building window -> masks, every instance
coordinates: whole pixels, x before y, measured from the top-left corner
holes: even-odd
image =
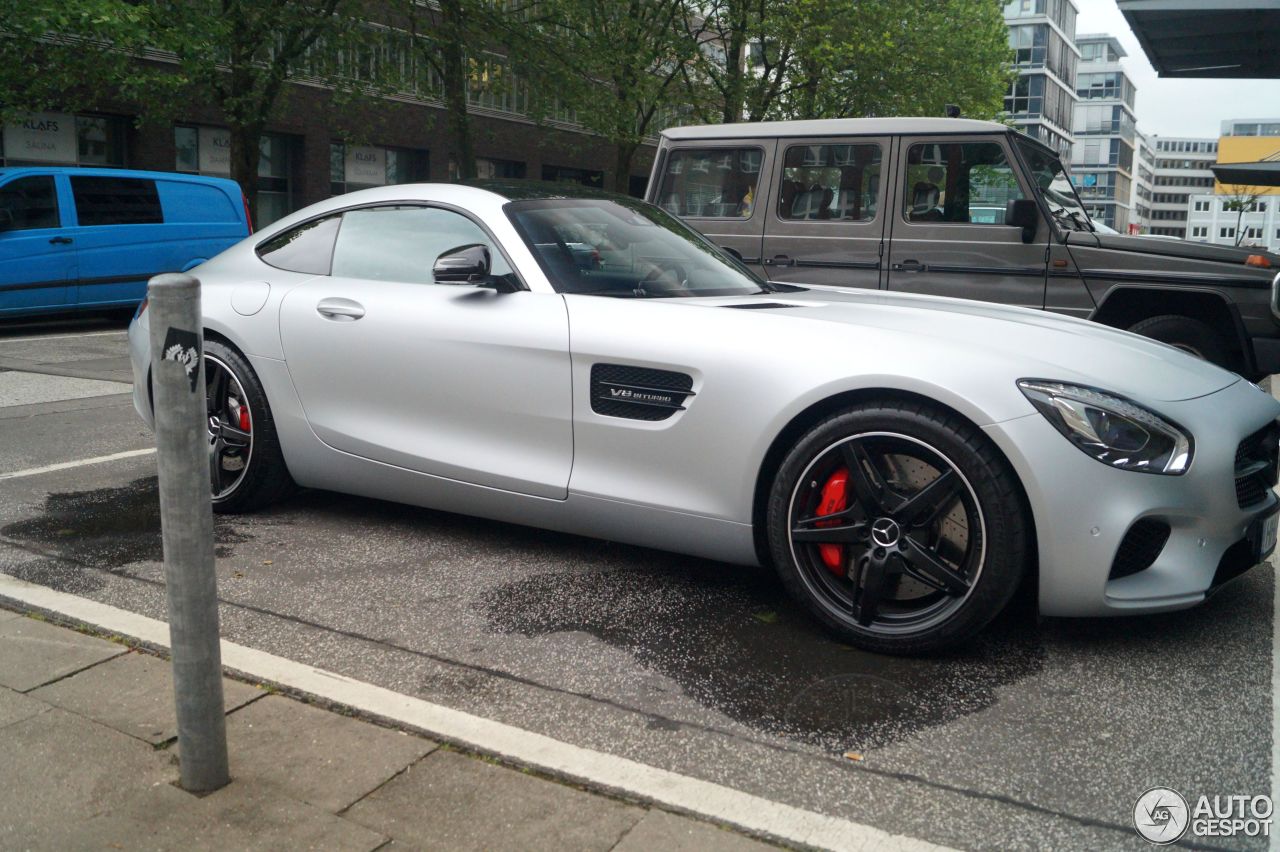
[[[526,164],[522,162],[493,158],[476,158],[476,165],[477,177],[487,179],[524,179],[526,175]]]
[[[541,174],[544,181],[578,183],[588,187],[603,188],[604,171],[547,165],[543,165]],[[759,168],[759,162],[757,159],[756,164],[757,173]]]
[[[116,116],[78,115],[62,113],[33,113],[6,125],[3,130],[3,143],[0,149],[0,166],[51,165],[122,167],[126,166],[126,147],[127,119]]]
[[[1262,227],[1245,227],[1243,235],[1245,239],[1260,239],[1262,235]]]
[[[260,227],[275,221],[293,210],[291,171],[296,142],[293,137],[281,134],[265,133],[260,137],[256,208],[253,212],[255,226]],[[175,151],[175,171],[229,177],[231,173],[230,151],[231,139],[230,130],[214,127],[177,125],[174,129]]]
[[[1208,226],[1194,226],[1192,229],[1192,237],[1199,238],[1207,238],[1208,234]]]
[[[1210,202],[1206,200],[1204,201],[1194,201],[1194,210],[1197,212],[1206,212],[1210,210]]]
[[[1222,227],[1220,230],[1220,238],[1235,238],[1236,229],[1233,227]]]
[[[378,186],[399,184],[425,180],[428,175],[428,151],[371,146],[354,146],[334,141],[330,146],[330,195],[340,195],[345,193]]]

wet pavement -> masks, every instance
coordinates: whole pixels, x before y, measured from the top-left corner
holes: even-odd
[[[1196,610],[1164,616],[1102,621],[1040,620],[1026,594],[978,640],[948,655],[913,661],[866,654],[835,642],[789,601],[770,573],[648,550],[324,492],[304,492],[279,507],[251,516],[217,518],[216,537],[224,635],[227,639],[521,727],[786,802],[948,845],[969,848],[1138,848],[1131,814],[1137,795],[1157,783],[1192,794],[1270,793],[1273,587],[1270,568],[1254,570]],[[155,617],[165,617],[154,458],[143,456],[0,481],[0,571]],[[0,475],[61,461],[146,448],[151,436],[132,416],[128,397],[108,396],[0,409]],[[123,335],[31,342],[0,333],[0,369],[32,362],[82,378],[118,379]],[[1261,848],[1262,843],[1235,838],[1222,848]]]

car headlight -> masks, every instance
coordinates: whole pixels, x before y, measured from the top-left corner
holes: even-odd
[[[1026,379],[1018,381],[1018,386],[1035,407],[1070,441],[1086,454],[1105,464],[1122,469],[1157,474],[1180,475],[1189,468],[1193,453],[1193,438],[1179,426],[1128,400],[1093,388],[1045,380]]]

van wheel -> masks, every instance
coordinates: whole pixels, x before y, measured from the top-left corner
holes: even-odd
[[[234,349],[216,340],[206,340],[204,353],[208,423],[210,480],[213,510],[220,513],[240,513],[259,509],[286,496],[295,486],[284,462],[269,405],[260,383],[246,359]]]
[[[958,416],[915,401],[862,402],[813,425],[784,458],[772,485],[767,512],[767,535],[773,561],[789,593],[844,640],[865,649],[889,654],[922,654],[953,647],[977,633],[1007,605],[1026,572],[1033,527],[1015,473],[980,431]]]
[[[1162,315],[1143,320],[1129,327],[1130,331],[1173,346],[1197,357],[1228,369],[1235,370],[1236,365],[1226,342],[1216,329],[1202,321],[1179,315]]]

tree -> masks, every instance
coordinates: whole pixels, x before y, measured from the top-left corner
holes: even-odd
[[[579,124],[608,140],[615,148],[614,190],[627,193],[632,163],[639,148],[687,100],[680,82],[700,48],[701,30],[690,31],[687,23],[693,19],[690,0],[546,0],[538,6],[545,16],[534,29],[540,36],[539,66],[561,79],[556,94],[561,107],[576,114]]]
[[[1244,238],[1243,217],[1246,212],[1254,212],[1259,199],[1266,191],[1262,188],[1253,186],[1230,184],[1224,184],[1223,188],[1228,192],[1228,198],[1223,203],[1224,212],[1237,212],[1234,246],[1240,246]]]

